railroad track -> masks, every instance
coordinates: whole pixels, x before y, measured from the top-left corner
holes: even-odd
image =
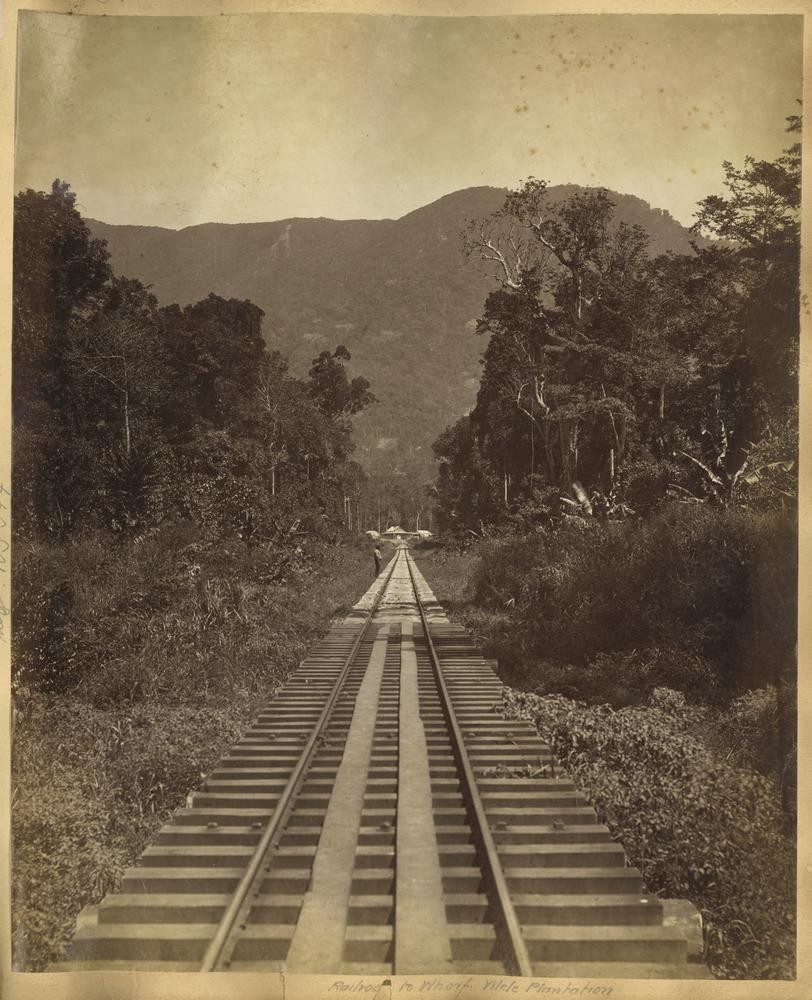
[[[448,622],[404,546],[346,619],[332,628],[248,730],[124,875],[119,890],[81,914],[68,956],[51,971],[110,969],[180,971],[276,971],[342,974],[456,974],[636,978],[706,978],[710,975],[697,959],[691,919],[673,919],[685,910],[643,893],[641,878],[580,792],[562,772],[530,724],[501,717],[501,682],[463,629]]]

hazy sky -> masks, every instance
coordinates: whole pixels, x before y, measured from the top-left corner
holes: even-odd
[[[558,183],[573,182],[634,193],[689,224],[697,200],[720,188],[721,161],[774,157],[791,141],[782,128],[802,90],[802,18],[791,16],[688,16],[610,15],[456,18],[275,14],[185,18],[88,17],[26,12],[21,15],[17,136],[16,187],[48,188],[56,175],[72,183],[84,214],[110,222],[180,227],[208,221],[243,222],[298,216],[397,217],[452,191],[474,185],[514,186],[530,174]]]

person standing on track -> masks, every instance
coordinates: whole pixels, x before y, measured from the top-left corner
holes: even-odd
[[[373,554],[375,568],[374,572],[375,578],[380,574],[382,557],[380,549],[376,544]]]

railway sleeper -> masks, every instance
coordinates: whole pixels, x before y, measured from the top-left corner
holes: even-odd
[[[366,924],[353,924],[347,926],[343,954],[344,962],[370,962],[391,964],[394,959],[394,928],[390,925]]]
[[[231,957],[231,964],[244,961],[283,961],[287,955],[294,930],[294,925],[285,923],[273,924],[256,924],[250,923],[241,930]]]
[[[160,962],[173,961],[200,961],[216,929],[216,924],[191,923],[167,924],[122,924],[99,925],[93,928],[80,929],[74,937],[71,950],[73,958],[80,961],[84,959],[105,960],[127,960]]]

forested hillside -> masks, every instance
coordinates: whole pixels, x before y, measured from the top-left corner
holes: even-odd
[[[440,428],[473,405],[480,373],[479,358],[485,345],[471,334],[490,286],[492,269],[465,258],[460,236],[468,222],[498,209],[506,191],[484,187],[459,191],[394,221],[299,219],[240,225],[207,224],[178,231],[88,222],[94,234],[107,240],[114,270],[142,280],[162,303],[195,301],[213,291],[224,297],[248,298],[263,309],[265,342],[290,358],[293,372],[302,374],[313,354],[342,342],[351,350],[354,368],[372,381],[380,404],[360,415],[356,423],[357,459],[368,470],[389,473],[400,470],[426,481],[433,476],[431,444]],[[644,226],[650,235],[649,253],[691,253],[690,236],[674,219],[631,195],[611,194],[618,220]],[[573,185],[550,189],[551,201],[567,198],[577,189]]]

